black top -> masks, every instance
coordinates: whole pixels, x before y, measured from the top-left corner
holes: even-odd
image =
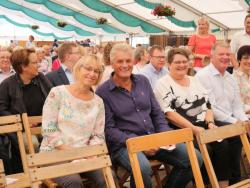
[[[39,101],[43,100],[43,103],[46,98],[52,86],[48,79],[41,73],[38,74],[32,81],[31,83],[36,85],[36,87],[27,88],[27,92],[28,96],[26,98],[26,93],[25,94],[23,89],[25,86],[20,78],[21,77],[17,74],[11,76],[3,81],[0,85],[0,116],[4,116],[14,114],[19,114],[28,112],[28,116],[30,113],[28,109],[26,109],[26,104],[32,105],[30,104],[35,101],[36,103],[31,107],[34,108],[39,108],[40,113],[42,110],[42,106],[36,106],[37,104],[36,100],[39,98]],[[35,88],[39,88],[41,90],[35,89],[35,91],[30,91]],[[25,104],[24,100],[29,101]],[[25,87],[25,93],[26,89]],[[38,114],[41,115],[41,113]],[[42,102],[37,102],[40,103]]]
[[[32,82],[30,83],[22,86],[23,94],[23,98],[24,104],[26,108],[28,116],[38,116],[42,115],[42,109],[44,104],[45,98],[45,97],[42,93],[40,86],[36,83]]]

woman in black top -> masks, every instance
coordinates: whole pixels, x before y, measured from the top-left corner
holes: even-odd
[[[30,49],[21,49],[13,52],[11,58],[11,62],[12,66],[16,73],[3,81],[0,85],[0,115],[2,116],[26,113],[30,116],[37,116],[42,115],[42,111],[43,105],[48,94],[52,86],[51,84],[43,74],[38,72],[37,57],[34,50]],[[3,157],[1,157],[1,153],[4,153],[4,149],[9,149],[0,144],[0,156],[3,160],[6,165],[4,166],[8,166],[6,163],[10,162],[12,167],[13,168],[4,168],[7,174],[17,173],[22,171],[22,164],[19,152],[18,144],[16,134],[9,134],[8,137],[11,143],[11,159]]]

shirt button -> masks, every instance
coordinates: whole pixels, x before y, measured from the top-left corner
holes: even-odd
[[[146,122],[146,120],[142,120],[145,122]]]
[[[137,109],[137,112],[141,111],[139,110],[141,109]]]

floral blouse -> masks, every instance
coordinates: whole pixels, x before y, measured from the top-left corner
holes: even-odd
[[[237,81],[239,86],[242,103],[244,104],[244,110],[246,111],[250,110],[250,75],[248,75],[240,70],[239,68],[238,70],[234,71],[234,73],[233,74]]]
[[[43,108],[42,131],[43,138],[40,149],[42,151],[50,151],[55,150],[55,147],[63,144],[68,146],[75,147],[80,147],[88,145],[93,145],[97,144],[104,143],[104,133],[105,115],[104,106],[103,102],[101,98],[95,94],[93,99],[86,101],[84,101],[75,97],[67,90],[66,86],[62,85],[63,86],[53,87],[46,100]]]

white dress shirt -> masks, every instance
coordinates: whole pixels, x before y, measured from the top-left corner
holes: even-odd
[[[242,105],[237,82],[233,76],[226,71],[223,76],[215,67],[211,62],[208,66],[199,71],[196,75],[196,77],[208,91],[209,99],[211,103],[214,114],[215,119],[223,122],[234,123],[238,120],[244,121],[248,120],[248,119],[243,109],[243,105]]]
[[[250,35],[245,32],[247,31],[242,31],[235,33],[232,38],[230,45],[231,47],[231,51],[236,54],[238,50],[241,46],[248,45],[250,45]]]
[[[63,69],[66,75],[66,77],[67,77],[70,84],[73,84],[74,82],[72,71],[67,68],[64,64],[61,64],[61,66]]]

